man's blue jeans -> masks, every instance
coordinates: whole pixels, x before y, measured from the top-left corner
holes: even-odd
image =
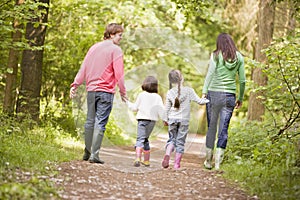
[[[112,108],[114,98],[114,94],[105,92],[93,92],[89,91],[87,97],[87,109],[88,107],[87,113],[87,117],[85,127],[87,129],[94,129],[94,127],[100,129],[101,131],[105,131],[106,129],[106,125],[108,121]]]
[[[206,105],[207,114],[208,130],[206,136],[206,147],[212,149],[214,149],[216,135],[218,122],[219,120],[217,147],[225,149],[227,144],[228,136],[228,129],[230,121],[235,105],[236,98],[235,95],[236,94],[223,92],[208,91],[208,93],[207,98],[208,98],[210,102]]]
[[[94,141],[94,143],[97,142],[101,144],[99,144],[95,144],[97,147],[101,145],[102,140],[104,133],[106,129],[106,125],[108,121],[112,108],[114,96],[114,94],[105,92],[94,92],[90,91],[87,95],[87,117],[85,125],[85,144],[86,148],[90,153],[92,149],[93,138],[96,138],[96,136],[100,137],[98,141]]]

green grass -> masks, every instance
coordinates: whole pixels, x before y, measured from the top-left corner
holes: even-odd
[[[284,166],[273,166],[271,169],[270,167],[255,163],[250,161],[247,161],[243,163],[224,163],[222,168],[225,172],[224,177],[240,184],[242,188],[246,189],[249,193],[253,195],[257,195],[260,199],[265,200],[280,200],[284,199],[291,200],[295,200],[299,198],[300,194],[300,178],[299,169],[295,168],[286,170]]]
[[[38,125],[28,119],[20,123],[13,119],[0,115],[0,154],[1,158],[0,165],[0,199],[58,199],[57,188],[55,188],[54,183],[49,180],[50,177],[54,177],[58,174],[57,167],[58,163],[82,159],[83,151],[84,147],[82,135],[82,131],[75,132],[72,119],[65,120],[60,124],[53,120],[47,124]],[[111,145],[128,145],[132,141],[121,138],[122,130],[115,125],[112,117],[107,125],[107,130],[105,133],[105,140]]]
[[[59,163],[77,159],[80,159],[82,155],[83,144],[77,141],[66,133],[63,132],[50,127],[36,128],[30,130],[20,125],[20,127],[14,126],[13,130],[7,129],[3,129],[0,133],[0,142],[1,140],[0,153],[1,158],[0,165],[0,199],[49,199],[57,196],[57,189],[55,189],[53,183],[48,180],[48,177],[54,177],[57,173],[55,165]]]

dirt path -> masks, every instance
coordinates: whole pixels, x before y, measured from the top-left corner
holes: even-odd
[[[84,161],[74,161],[60,165],[60,173],[55,182],[57,186],[60,190],[59,194],[62,199],[70,199],[74,200],[78,199],[103,199],[112,200],[116,199],[123,200],[176,199],[180,200],[182,199],[186,200],[199,199],[216,200],[223,199],[230,200],[258,199],[248,195],[237,187],[227,182],[215,171],[210,171],[203,169],[202,164],[204,160],[204,137],[191,134],[187,137],[186,150],[181,163],[182,169],[176,171],[172,169],[173,161],[172,157],[169,169],[162,169],[161,164],[162,158],[164,154],[164,147],[167,135],[158,136],[155,141],[151,141],[151,167],[134,167],[133,162],[135,154],[132,147],[106,147],[101,149],[101,158],[105,161],[105,165],[94,164]]]

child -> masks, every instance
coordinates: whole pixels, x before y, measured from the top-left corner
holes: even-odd
[[[210,101],[205,98],[201,98],[195,93],[194,89],[189,87],[183,86],[184,78],[179,70],[172,70],[169,74],[169,79],[170,89],[167,93],[165,105],[166,113],[168,119],[167,123],[169,127],[168,129],[169,135],[169,140],[167,141],[166,150],[162,163],[162,167],[167,168],[169,167],[169,162],[171,153],[176,150],[175,160],[174,165],[174,169],[179,169],[182,156],[184,152],[184,147],[186,138],[188,131],[189,126],[190,110],[190,104],[192,100],[199,104],[205,104]],[[172,89],[172,84],[175,86]]]
[[[145,166],[150,166],[150,150],[149,137],[154,127],[156,122],[159,118],[163,119],[164,109],[163,102],[161,96],[157,94],[158,90],[158,82],[156,78],[152,76],[147,76],[142,85],[143,92],[139,94],[135,103],[127,102],[128,107],[133,111],[137,112],[136,118],[138,122],[137,132],[137,136],[135,148],[136,152],[136,158],[134,162],[134,166],[139,167],[141,163]],[[141,160],[142,153],[144,154],[144,158],[143,163]]]

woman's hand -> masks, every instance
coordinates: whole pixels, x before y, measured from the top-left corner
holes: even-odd
[[[235,106],[236,109],[239,109],[242,105],[242,101],[238,100],[237,99]]]

